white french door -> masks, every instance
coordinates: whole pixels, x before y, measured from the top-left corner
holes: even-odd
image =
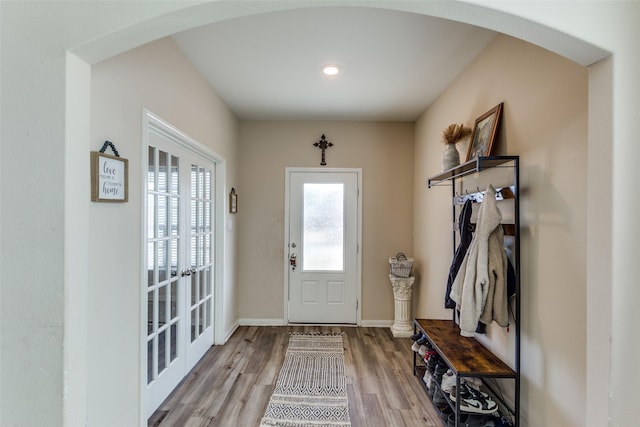
[[[287,210],[288,226],[287,241],[288,321],[292,323],[337,323],[356,324],[358,319],[359,243],[359,170],[315,170],[311,171],[287,170],[288,203]]]
[[[146,251],[147,280],[145,284],[147,298],[146,353],[147,416],[151,415],[168,395],[213,344],[214,222],[214,193],[215,163],[178,143],[180,136],[160,127],[150,125],[147,134],[146,237]]]

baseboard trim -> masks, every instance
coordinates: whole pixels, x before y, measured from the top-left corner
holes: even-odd
[[[361,322],[361,326],[364,327],[369,327],[386,328],[390,327],[394,324],[392,320],[362,320]]]
[[[230,338],[233,335],[240,325],[241,324],[237,321],[236,321],[225,335],[224,341],[223,344],[227,342]]]
[[[286,322],[282,319],[251,319],[246,318],[238,320],[239,326],[286,326]]]
[[[288,326],[287,322],[283,319],[264,319],[242,318],[244,319],[239,319],[235,327],[236,328],[239,326]],[[365,327],[388,328],[393,325],[393,320],[362,320],[360,326]],[[357,326],[355,325],[347,325],[350,326]]]

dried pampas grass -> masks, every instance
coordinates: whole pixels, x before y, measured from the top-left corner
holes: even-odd
[[[443,130],[443,142],[446,144],[455,144],[461,140],[471,135],[471,128],[466,127],[462,124],[450,124],[447,128]]]

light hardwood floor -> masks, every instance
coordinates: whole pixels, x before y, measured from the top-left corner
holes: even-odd
[[[286,352],[289,332],[344,332],[345,364],[348,386],[349,411],[353,427],[442,427],[443,423],[428,398],[418,379],[412,374],[411,340],[393,338],[388,328],[325,327],[321,326],[291,326],[287,327],[239,327],[225,345],[213,347],[152,416],[147,425],[156,427],[209,426],[250,427],[258,426],[266,408]]]

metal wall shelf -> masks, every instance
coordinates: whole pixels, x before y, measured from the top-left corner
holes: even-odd
[[[466,162],[432,177],[428,178],[428,186],[429,188],[440,185],[452,183],[452,180],[476,173],[488,169],[503,166],[510,162],[517,161],[520,156],[483,156],[470,161]]]

